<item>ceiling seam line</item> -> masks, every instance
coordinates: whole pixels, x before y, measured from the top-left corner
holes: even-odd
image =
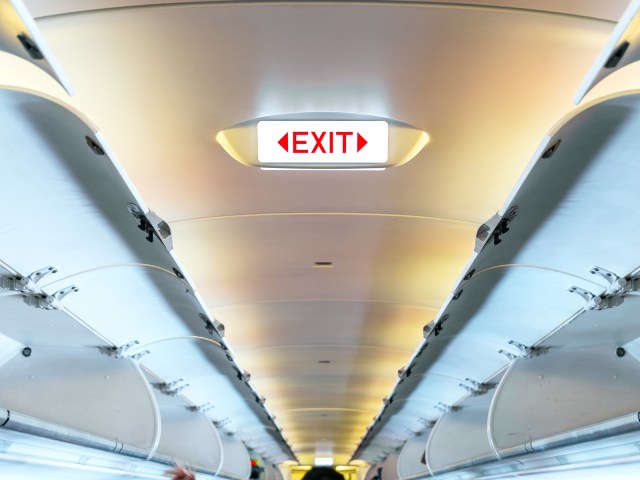
[[[311,4],[324,5],[360,5],[383,6],[408,6],[473,10],[481,10],[564,17],[601,22],[612,24],[616,24],[618,20],[612,20],[584,15],[527,8],[480,4],[476,5],[459,2],[452,3],[437,1],[414,1],[406,0],[402,1],[348,0],[341,2],[334,0],[285,0],[281,1],[255,0],[244,0],[232,1],[228,0],[218,1],[207,1],[173,2],[161,4],[141,5],[131,5],[112,7],[105,7],[87,10],[44,15],[33,17],[37,20],[44,20],[58,17],[114,11],[135,10],[181,7],[210,6],[218,5],[223,6],[268,5],[307,5]]]
[[[190,222],[220,220],[250,218],[285,217],[308,216],[345,216],[393,218],[406,219],[422,220],[438,222],[455,223],[478,227],[481,223],[464,220],[419,215],[386,213],[358,212],[271,212],[267,213],[253,213],[241,214],[217,215],[170,220],[165,220],[171,225]]]

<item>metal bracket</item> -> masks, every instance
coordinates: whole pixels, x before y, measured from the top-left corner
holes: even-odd
[[[165,382],[159,383],[154,383],[153,386],[158,389],[162,393],[171,396],[175,396],[190,385],[187,383],[180,385],[179,384],[185,380],[180,378],[172,382],[166,383]]]
[[[58,309],[60,300],[71,293],[79,291],[79,289],[74,285],[66,287],[50,295],[46,293],[39,287],[38,282],[46,276],[50,274],[57,273],[57,267],[49,266],[33,272],[29,275],[25,277],[8,275],[9,276],[0,276],[0,288],[11,290],[16,292],[23,296],[24,302],[28,305],[37,308],[49,310]]]
[[[171,251],[173,247],[171,230],[168,224],[158,216],[154,212],[150,210],[145,214],[139,206],[133,203],[129,203],[128,208],[130,213],[138,222],[138,228],[146,234],[146,240],[152,243],[154,235],[164,244],[169,251]]]
[[[71,285],[60,290],[50,295],[43,293],[39,293],[35,294],[31,293],[26,294],[22,293],[25,297],[23,299],[26,304],[33,307],[48,310],[56,310],[60,308],[60,301],[65,297],[71,293],[79,292],[79,290],[75,285]]]
[[[98,347],[102,353],[115,358],[123,358],[127,356],[126,353],[130,348],[136,345],[139,345],[139,341],[135,340],[127,343],[119,347]],[[137,354],[141,356],[141,354]]]
[[[447,405],[441,402],[439,402],[433,407],[440,411],[444,413],[456,412],[461,410],[462,408],[461,406],[457,406]]]
[[[624,293],[618,292],[620,293],[596,295],[586,290],[576,286],[573,286],[568,289],[569,292],[578,294],[579,295],[586,300],[585,310],[602,310],[619,306],[624,302]]]
[[[417,419],[418,423],[422,424],[424,427],[429,428],[433,428],[436,422],[436,420],[430,420],[423,417],[421,417]]]
[[[460,383],[459,386],[463,388],[469,392],[473,396],[478,396],[482,395],[486,393],[491,389],[495,388],[496,384],[492,383],[481,383],[473,380],[469,378],[465,378],[466,383]]]
[[[514,353],[510,351],[502,349],[498,350],[498,353],[505,355],[509,360],[513,360],[519,357],[528,358],[532,358],[547,353],[550,347],[530,347],[513,340],[509,340],[508,344],[518,349],[518,353]]]
[[[205,327],[207,331],[211,334],[217,333],[220,337],[224,337],[225,327],[223,323],[214,318],[212,322],[207,315],[203,313],[199,313],[199,318],[205,323]]]
[[[138,360],[144,356],[151,353],[150,350],[145,350],[143,351],[142,351],[132,355],[129,357],[135,360]]]
[[[186,409],[192,412],[201,412],[203,413],[215,408],[210,402],[201,405],[187,406]]]
[[[0,284],[3,288],[16,291],[22,294],[29,294],[34,293],[41,294],[43,290],[36,284],[45,277],[50,274],[57,273],[57,269],[53,266],[49,266],[33,272],[29,275],[25,277],[15,276],[4,276],[0,277]]]
[[[222,428],[223,427],[231,422],[231,419],[227,417],[224,418],[220,420],[213,420],[213,424],[218,428]]]
[[[513,340],[511,340],[507,343],[516,347],[521,352],[520,356],[527,358],[531,358],[536,357],[543,354],[547,352],[549,348],[547,347],[529,347]]]
[[[517,355],[514,354],[508,351],[501,349],[497,351],[499,352],[498,353],[505,355],[509,360],[513,360],[517,358]]]
[[[614,273],[608,270],[597,266],[595,266],[590,269],[590,273],[593,274],[598,275],[605,279],[609,283],[609,287],[607,290],[607,292],[612,294],[624,291],[629,282],[626,278],[621,277]]]

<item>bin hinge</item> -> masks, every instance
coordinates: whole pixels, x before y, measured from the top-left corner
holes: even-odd
[[[518,353],[513,353],[513,348],[512,351],[501,349],[497,352],[506,356],[509,360],[513,360],[519,357],[528,358],[532,358],[547,353],[550,347],[528,346],[513,340],[509,340],[508,344],[516,348]]]
[[[459,386],[463,388],[467,391],[473,396],[479,396],[484,394],[495,387],[497,385],[494,383],[481,383],[473,380],[469,378],[465,378],[465,383],[460,383]]]
[[[37,308],[51,310],[60,308],[59,302],[66,296],[73,292],[80,290],[74,285],[66,287],[52,294],[47,294],[39,287],[38,282],[46,276],[58,272],[54,266],[49,266],[36,271],[25,277],[18,275],[8,275],[0,276],[0,287],[4,289],[11,290],[16,292],[23,296],[23,300],[28,305]]]
[[[440,411],[444,413],[456,412],[461,410],[462,408],[461,406],[447,405],[441,402],[439,402],[433,407]]]
[[[139,345],[139,340],[134,340],[123,345],[118,347],[114,346],[108,347],[99,347],[99,350],[104,354],[116,358],[124,358],[129,356],[126,353],[128,350],[137,345]]]
[[[181,383],[185,380],[181,378],[168,383],[162,382],[158,383],[154,383],[153,386],[158,389],[162,393],[171,396],[175,396],[190,385],[187,383]]]

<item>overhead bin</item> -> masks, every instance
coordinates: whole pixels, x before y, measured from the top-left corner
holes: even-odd
[[[413,437],[409,438],[403,447],[399,454],[397,465],[397,470],[398,478],[425,476],[430,473],[426,464],[426,445],[430,429],[425,432],[422,432]]]
[[[61,85],[69,95],[73,95],[73,89],[70,82],[58,64],[43,38],[35,22],[21,0],[0,0],[0,50],[24,59],[45,71]]]
[[[451,451],[437,456],[432,448],[431,466],[434,472],[513,455],[512,450],[538,438],[542,441],[586,427],[634,414],[638,371],[634,354],[640,333],[630,319],[638,314],[636,298],[640,245],[638,208],[623,193],[635,191],[640,172],[637,154],[640,148],[640,92],[612,95],[586,106],[560,122],[542,142],[523,177],[489,229],[484,231],[476,253],[435,321],[425,327],[426,337],[409,362],[389,397],[392,402],[381,410],[354,457],[379,459],[395,450],[398,440],[407,439],[410,432],[400,433],[407,422],[398,402],[421,404],[422,412],[414,414],[442,426],[449,421],[447,441],[439,444],[465,443],[464,429],[455,429],[454,419],[472,415],[480,437],[488,425],[492,435],[481,444],[492,447],[479,452],[468,449],[456,459]],[[485,400],[482,415],[473,416],[477,406],[468,382],[485,385],[508,368],[489,410]],[[452,380],[435,388],[433,380],[437,375]],[[443,434],[435,427],[431,434],[434,442]],[[616,357],[616,348],[625,347],[626,356]],[[618,430],[603,428],[611,434]],[[580,401],[585,409],[574,406]]]
[[[491,404],[495,394],[496,388],[502,377],[502,372],[483,385],[475,384],[467,379],[466,384],[473,393],[439,418],[430,432],[426,446],[426,464],[430,473],[435,474],[493,461],[499,458],[493,451],[487,435],[487,420]]]
[[[3,191],[12,204],[3,208],[3,233],[0,237],[0,303],[6,307],[0,326],[11,354],[0,368],[0,377],[34,395],[24,414],[111,438],[124,438],[130,429],[130,444],[154,454],[162,422],[169,429],[191,428],[193,421],[208,432],[218,458],[206,458],[179,442],[160,441],[162,454],[176,459],[186,455],[205,471],[218,471],[223,451],[213,421],[224,431],[260,450],[272,464],[295,458],[280,430],[223,339],[224,326],[212,318],[172,250],[170,227],[144,204],[100,132],[73,110],[50,98],[17,89],[0,89],[0,139]],[[157,419],[157,398],[164,395],[182,406]],[[0,399],[1,408],[14,409],[20,396],[13,389]],[[43,378],[68,380],[68,389],[55,389]],[[65,406],[50,412],[46,403],[41,402],[43,395]],[[73,416],[70,409],[79,402],[86,406],[86,415]],[[159,379],[151,383],[139,373],[141,367]],[[69,392],[75,388],[89,389],[74,400]],[[216,407],[196,415],[186,408]],[[29,359],[19,353],[26,347],[34,351]],[[44,380],[29,383],[29,374]],[[132,404],[116,406],[126,397]],[[161,396],[151,393],[152,384],[159,391]]]
[[[154,454],[161,462],[163,458],[178,458],[183,463],[191,466],[201,472],[206,472],[212,475],[217,475],[221,468],[223,453],[222,445],[219,433],[203,409],[185,407],[184,401],[176,396],[167,395],[157,389],[154,389],[154,396],[157,402],[161,420],[162,430],[158,445]],[[149,383],[154,386],[163,381],[161,379],[148,373]]]
[[[145,458],[152,455],[156,447],[160,433],[160,423],[159,412],[148,383],[136,363],[128,359],[118,359],[100,354],[96,348],[80,347],[57,347],[37,346],[28,355],[22,351],[0,368],[0,408],[8,410],[6,422],[0,420],[0,424],[9,422],[13,412],[57,425],[118,442],[137,457]]]
[[[220,437],[222,446],[223,460],[219,473],[223,477],[235,480],[246,480],[250,477],[251,471],[251,458],[245,446],[238,439],[235,435],[223,434]]]
[[[640,60],[640,1],[632,0],[620,19],[607,43],[597,58],[584,79],[574,97],[574,103],[578,104],[595,85],[614,72],[630,64]]]

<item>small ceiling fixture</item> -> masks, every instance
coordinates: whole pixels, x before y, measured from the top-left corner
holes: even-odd
[[[328,364],[332,362],[329,360],[318,360],[318,363],[321,364]]]
[[[334,267],[334,265],[332,261],[315,261],[313,265],[314,268],[330,268]]]
[[[419,153],[429,140],[429,136],[424,132],[409,125],[392,119],[347,113],[304,113],[292,115],[278,115],[250,120],[221,131],[216,136],[217,141],[231,157],[244,164],[270,170],[278,169],[285,170],[297,169],[316,170],[378,170],[406,163]]]

